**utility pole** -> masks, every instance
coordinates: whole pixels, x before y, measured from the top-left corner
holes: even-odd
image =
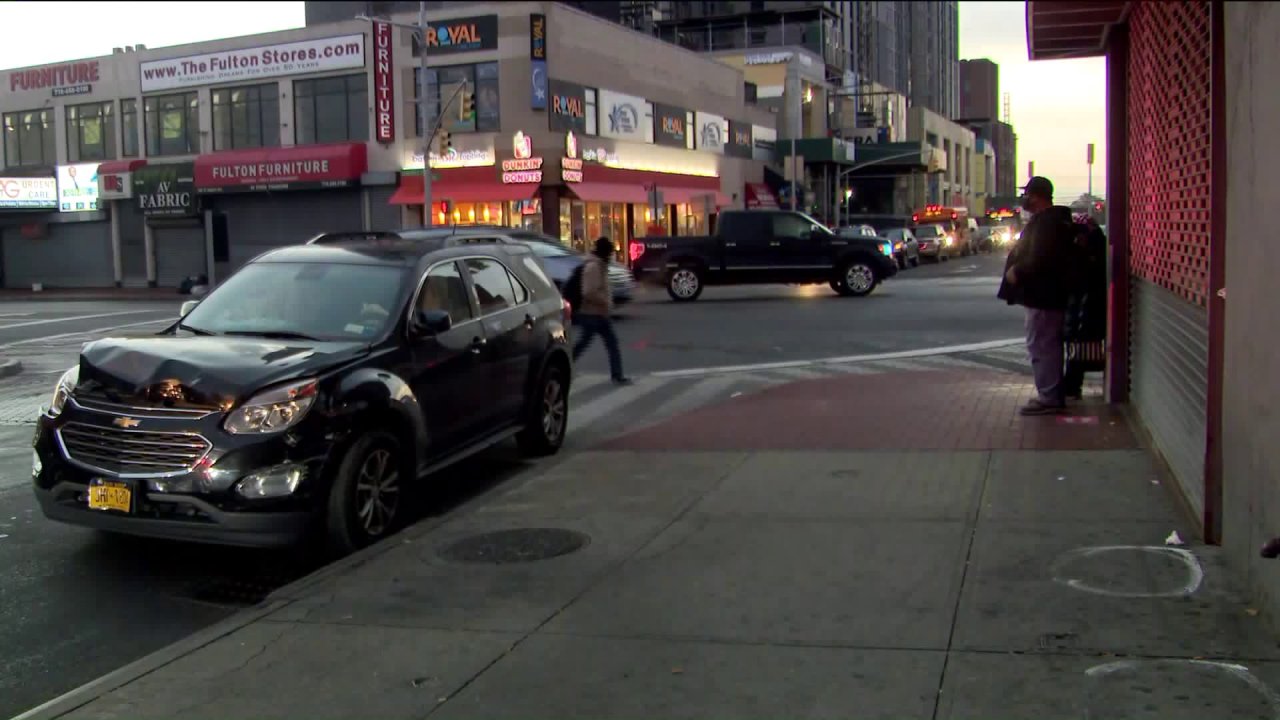
[[[1095,147],[1093,143],[1087,144],[1088,185],[1088,189],[1087,193],[1091,203],[1093,202],[1092,189],[1092,170],[1094,163],[1094,151]]]

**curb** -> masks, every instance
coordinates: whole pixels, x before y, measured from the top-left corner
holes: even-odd
[[[65,693],[19,715],[15,716],[11,720],[53,720],[88,704],[101,697],[180,658],[220,639],[280,609],[290,603],[274,602],[251,610],[242,611],[109,673]]]
[[[654,372],[650,376],[673,378],[779,369],[806,367],[810,366],[844,364],[885,360],[906,359],[987,351],[1024,343],[1024,338],[1010,338],[985,342],[873,354],[742,365],[695,368]]]
[[[14,376],[23,372],[23,366],[21,362],[17,360],[8,359],[6,360],[0,360],[0,378],[5,378]]]

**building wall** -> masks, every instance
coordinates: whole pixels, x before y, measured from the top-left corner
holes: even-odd
[[[912,2],[905,5],[909,8],[910,76],[910,96],[913,105],[925,107],[947,118],[957,118],[959,113],[958,98],[958,4],[952,0],[943,0],[936,2]]]
[[[1280,617],[1280,561],[1260,558],[1256,549],[1263,543],[1280,535],[1280,432],[1280,384],[1276,378],[1276,359],[1280,354],[1280,338],[1274,331],[1274,285],[1280,273],[1280,253],[1276,252],[1274,234],[1258,231],[1272,224],[1271,209],[1275,202],[1270,170],[1280,164],[1280,146],[1273,140],[1274,128],[1280,127],[1280,95],[1261,90],[1274,86],[1274,68],[1280,65],[1280,6],[1269,3],[1226,3],[1224,9],[1227,163],[1225,270],[1229,296],[1225,303],[1225,365],[1222,439],[1224,504],[1223,541],[1229,558],[1246,572],[1253,590],[1264,596],[1271,618]]]
[[[959,61],[959,80],[960,84],[959,105],[959,117],[969,119],[998,120],[998,66],[992,61],[985,59],[973,59]]]
[[[953,122],[923,107],[915,106],[909,109],[908,140],[927,142],[945,153],[946,172],[936,178],[919,177],[913,181],[919,186],[930,186],[935,188],[935,196],[930,200],[945,205],[961,205],[974,209],[972,184],[976,135],[969,128]],[[961,196],[958,203],[954,197],[957,192]]]

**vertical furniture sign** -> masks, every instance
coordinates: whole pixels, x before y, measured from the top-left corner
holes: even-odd
[[[546,110],[548,93],[547,58],[547,23],[545,14],[530,14],[531,71],[531,109],[538,110]]]
[[[393,80],[393,28],[390,23],[376,22],[373,25],[375,56],[373,80],[374,84],[376,127],[376,142],[387,144],[395,141],[395,104]]]

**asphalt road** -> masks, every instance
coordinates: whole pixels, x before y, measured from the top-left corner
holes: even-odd
[[[690,303],[671,302],[663,288],[638,287],[637,301],[621,310],[616,326],[624,357],[624,369],[630,373],[870,354],[965,344],[1018,337],[1023,331],[1023,314],[995,298],[1004,256],[992,253],[904,270],[864,298],[843,298],[825,284],[800,286],[770,285],[707,288],[699,299]],[[598,346],[583,356],[580,366],[590,372],[607,372],[605,350]]]
[[[268,593],[318,568],[324,560],[306,552],[260,552],[116,538],[44,520],[29,490],[31,425],[0,423],[0,581],[0,718],[10,717],[117,668],[259,600]],[[663,370],[885,352],[1016,337],[1021,331],[1020,313],[993,298],[1002,259],[984,256],[907,270],[866,299],[838,298],[826,286],[711,288],[694,304],[672,304],[661,289],[644,291],[619,322],[628,372],[637,375]],[[107,334],[154,331],[174,318],[180,297],[171,302],[7,302],[0,304],[0,358],[21,358],[28,371],[0,382],[0,401],[49,392],[57,375],[75,362],[80,343]],[[445,514],[512,479],[527,467],[509,447],[482,454],[441,478],[440,489],[418,512],[423,517]],[[617,426],[644,421],[642,411],[605,397],[596,416],[608,411]],[[594,348],[579,364],[584,373],[607,373],[603,348]],[[736,391],[735,380],[711,380],[721,393]],[[676,393],[653,392],[656,404],[668,407]],[[571,437],[563,457],[586,445]]]

